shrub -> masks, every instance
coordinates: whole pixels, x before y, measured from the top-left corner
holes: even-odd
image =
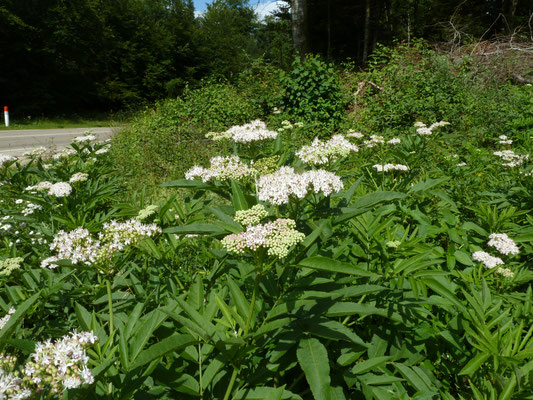
[[[317,56],[308,55],[304,62],[297,58],[293,63],[293,68],[282,80],[285,90],[283,98],[283,104],[287,112],[306,121],[330,128],[337,127],[344,116],[344,103],[340,80],[332,65],[324,62]]]

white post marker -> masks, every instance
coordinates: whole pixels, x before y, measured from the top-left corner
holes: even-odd
[[[4,106],[4,112],[5,126],[8,127],[9,127],[9,114],[8,107],[6,106]]]

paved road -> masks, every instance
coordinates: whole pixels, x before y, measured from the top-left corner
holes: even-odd
[[[83,135],[83,133],[90,130],[93,134],[97,136],[98,140],[104,140],[112,136],[119,128],[68,128],[66,129],[50,129],[28,130],[10,130],[0,131],[0,153],[15,156],[20,156],[25,152],[41,146],[45,147],[49,150],[58,150],[66,147],[71,143],[73,138]]]

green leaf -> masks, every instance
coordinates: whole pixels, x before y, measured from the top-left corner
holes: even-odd
[[[373,357],[369,359],[359,363],[354,366],[351,371],[354,374],[362,374],[367,372],[372,371],[376,372],[376,370],[381,372],[378,367],[385,366],[388,361],[392,358],[388,356],[381,356],[379,357]]]
[[[229,288],[232,300],[236,307],[238,312],[241,317],[243,321],[247,321],[248,317],[248,313],[250,312],[250,305],[243,293],[237,284],[228,276],[227,279],[227,284]]]
[[[329,361],[326,348],[315,338],[300,339],[297,351],[297,358],[300,366],[304,372],[307,381],[316,400],[330,400],[330,372]]]
[[[448,177],[444,177],[442,178],[432,178],[426,179],[417,183],[410,188],[408,192],[411,193],[417,193],[421,192],[426,191],[431,188],[435,187],[443,183],[449,179]]]
[[[37,300],[40,296],[40,291],[34,295],[26,300],[16,307],[16,311],[11,316],[7,322],[1,330],[0,328],[0,349],[4,348],[5,344],[15,330],[22,319],[28,310]]]
[[[235,210],[246,210],[249,208],[245,197],[240,184],[236,181],[235,180],[231,180],[232,195],[232,199],[233,205]]]
[[[213,185],[206,183],[205,183],[200,180],[196,180],[181,179],[177,180],[166,182],[160,185],[162,187],[172,187],[183,188],[204,189],[212,189]]]
[[[227,231],[219,226],[214,224],[202,223],[197,224],[193,224],[180,226],[170,227],[163,230],[164,233],[185,234],[204,234],[208,235],[209,234],[218,235],[227,233]]]
[[[378,204],[384,202],[405,198],[406,194],[398,192],[390,192],[386,191],[384,192],[376,192],[365,195],[355,200],[349,207],[341,208],[342,214],[334,220],[334,225],[341,223],[356,216],[360,215],[368,211]]]
[[[456,259],[456,260],[465,265],[470,266],[474,265],[470,256],[466,253],[460,250],[456,250],[458,251],[455,251],[454,256]]]
[[[335,273],[341,273],[369,277],[378,277],[381,275],[368,271],[364,270],[352,264],[346,263],[325,257],[321,256],[313,256],[300,261],[298,265],[293,265],[293,267],[301,266],[317,270],[325,271]]]
[[[155,310],[144,320],[139,330],[135,334],[132,338],[131,347],[129,352],[130,356],[130,362],[135,363],[137,358],[148,341],[154,332],[166,318],[166,315],[158,310]]]
[[[301,397],[287,390],[282,387],[277,388],[267,387],[258,387],[250,389],[251,388],[243,389],[239,390],[232,399],[239,400],[301,400]]]
[[[75,311],[77,318],[79,326],[85,331],[91,330],[90,329],[91,319],[91,315],[85,307],[78,303],[76,303],[75,307]]]
[[[471,375],[477,371],[478,371],[480,367],[490,356],[490,354],[486,353],[479,353],[469,361],[465,367],[463,367],[459,373],[459,375]]]
[[[191,336],[192,335],[175,333],[170,336],[155,344],[140,353],[131,367],[133,369],[144,365],[152,361],[169,353],[197,343],[196,339]]]

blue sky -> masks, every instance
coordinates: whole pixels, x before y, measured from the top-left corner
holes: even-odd
[[[262,17],[268,14],[272,11],[277,8],[275,0],[249,0],[249,5],[254,8],[255,8],[257,13]],[[212,0],[193,0],[196,13],[197,12],[206,11],[206,4],[210,4]]]

